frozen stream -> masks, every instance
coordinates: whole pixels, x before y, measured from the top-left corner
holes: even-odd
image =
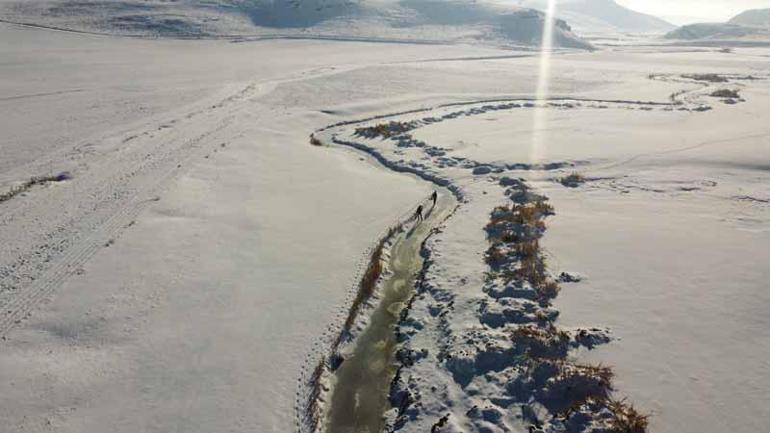
[[[336,384],[332,393],[326,431],[336,433],[380,433],[384,427],[383,415],[388,408],[389,387],[396,373],[395,351],[397,343],[394,328],[398,321],[400,313],[412,294],[418,274],[423,265],[423,259],[420,254],[421,246],[432,230],[444,221],[455,208],[457,200],[448,190],[439,189],[439,198],[434,208],[430,202],[426,205],[425,220],[420,223],[409,223],[398,233],[390,251],[387,264],[388,271],[379,291],[380,303],[371,313],[370,322],[357,340],[343,363],[335,373]]]

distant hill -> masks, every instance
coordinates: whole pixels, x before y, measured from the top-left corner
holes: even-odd
[[[177,0],[93,0],[87,1],[65,0],[0,0],[0,18],[9,21],[81,31],[137,36],[199,38],[212,37],[312,37],[437,42],[467,42],[537,46],[540,42],[545,19],[541,12],[491,0]],[[566,21],[558,20],[555,27],[555,44],[559,47],[590,49],[591,45],[574,34]]]
[[[726,23],[703,23],[687,25],[679,28],[665,35],[666,39],[694,40],[735,40],[758,39],[770,39],[770,9],[761,9],[759,10],[748,10],[736,16]]]
[[[758,28],[726,23],[700,23],[683,26],[665,35],[666,39],[697,40],[701,40],[708,39],[712,40],[731,39],[740,39],[748,37],[757,36],[767,33],[764,29]]]
[[[729,24],[758,27],[770,28],[770,9],[757,9],[745,11],[730,20]]]
[[[632,10],[620,5],[613,0],[561,0],[558,4],[558,15],[569,22],[572,27],[580,34],[615,33],[665,33],[677,27],[657,17]],[[548,5],[546,0],[523,0],[520,4],[524,6],[533,7],[543,10]]]

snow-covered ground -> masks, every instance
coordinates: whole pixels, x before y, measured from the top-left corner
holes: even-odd
[[[538,60],[530,53],[476,47],[292,40],[255,42],[132,40],[0,25],[0,182],[2,193],[34,176],[69,175],[30,188],[0,204],[0,384],[0,422],[9,431],[97,432],[238,431],[283,432],[297,429],[302,383],[347,314],[348,296],[371,245],[383,231],[431,191],[431,183],[383,168],[377,161],[332,140],[361,142],[389,165],[448,183],[464,200],[444,228],[427,243],[430,260],[418,289],[430,295],[414,301],[407,318],[423,324],[403,343],[428,354],[404,369],[400,379],[416,385],[420,398],[414,418],[402,417],[404,431],[427,431],[449,413],[443,427],[473,431],[524,430],[537,419],[552,422],[543,411],[526,411],[503,381],[513,378],[504,369],[478,374],[464,362],[489,348],[468,340],[501,343],[510,317],[559,317],[555,324],[573,333],[579,328],[609,329],[613,340],[592,350],[572,349],[569,357],[613,367],[616,392],[651,415],[651,432],[761,431],[768,412],[770,342],[766,338],[770,206],[767,110],[770,106],[767,50],[738,49],[731,53],[702,50],[632,48],[558,54],[552,61],[553,106],[537,109],[531,101],[537,86]],[[550,271],[584,275],[581,283],[563,283],[561,294],[544,307],[509,297],[487,280],[487,225],[494,207],[509,201],[522,185],[502,177],[522,178],[556,208],[540,243]],[[410,131],[414,142],[356,136],[355,127],[446,116]],[[424,111],[330,129],[317,134],[328,147],[310,146],[309,134],[334,123],[417,109]],[[729,105],[707,94],[719,89],[738,89],[744,101]],[[552,179],[579,171],[588,181],[570,189]],[[682,75],[724,73],[729,82],[717,84]],[[537,110],[544,129],[531,133]]]
[[[766,292],[770,210],[767,140],[770,131],[761,115],[769,106],[765,60],[753,60],[751,51],[731,64],[717,54],[689,54],[687,68],[643,54],[651,74],[630,69],[643,63],[608,55],[591,55],[574,74],[575,82],[610,73],[619,80],[603,89],[556,95],[547,107],[522,97],[490,98],[471,104],[453,104],[336,127],[319,133],[321,141],[360,148],[377,155],[399,171],[412,171],[457,188],[466,202],[427,246],[429,265],[398,331],[402,338],[400,369],[391,391],[390,429],[394,431],[522,431],[539,424],[547,431],[602,431],[601,407],[584,406],[563,420],[560,387],[566,373],[538,373],[549,360],[521,358],[524,345],[515,334],[533,326],[546,331],[553,323],[573,337],[576,348],[564,356],[579,369],[585,362],[616,367],[615,399],[627,397],[651,416],[651,431],[711,431],[760,429],[765,414],[769,345],[761,330],[769,325],[759,312],[770,302]],[[582,276],[578,284],[563,284],[563,295],[553,302],[538,295],[542,288],[531,282],[506,283],[500,273],[519,267],[518,258],[499,266],[484,264],[493,236],[482,230],[495,206],[513,201],[528,202],[516,178],[522,178],[557,209],[542,243],[554,279],[563,272]],[[612,344],[592,350],[580,349],[583,329],[602,339],[606,328],[612,333]],[[710,96],[715,91],[728,88],[741,90],[741,101]],[[571,189],[556,180],[578,172],[586,181]],[[537,110],[547,112],[539,135],[532,130]],[[555,71],[575,67],[575,58],[557,59]],[[693,76],[699,64],[720,76]],[[560,320],[543,319],[558,314]]]

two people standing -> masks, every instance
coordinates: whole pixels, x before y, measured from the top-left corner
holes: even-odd
[[[423,221],[424,219],[423,212],[424,208],[422,204],[420,204],[416,210],[414,216],[413,214],[413,219],[415,219],[418,223]],[[432,202],[432,207],[431,209],[435,208],[438,199],[438,195],[437,191],[434,190],[431,196],[430,195],[430,199]]]

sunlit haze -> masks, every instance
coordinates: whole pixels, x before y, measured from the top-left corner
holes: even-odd
[[[675,24],[687,24],[695,22],[723,22],[748,9],[765,8],[770,8],[770,0],[710,0],[706,1],[700,0],[617,0],[618,3],[638,11],[655,15],[665,19]]]

